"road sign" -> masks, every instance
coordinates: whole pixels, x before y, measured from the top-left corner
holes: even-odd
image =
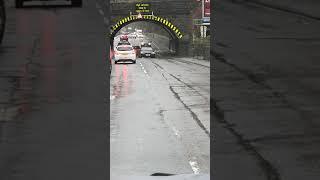
[[[210,18],[205,18],[201,19],[193,19],[193,24],[196,25],[210,25]]]
[[[193,24],[196,25],[202,25],[202,19],[193,19]]]
[[[211,11],[210,4],[210,0],[204,0],[204,11],[203,9],[204,12],[203,17],[205,18],[206,17],[210,17]]]
[[[138,15],[138,13],[142,14],[146,14],[151,13],[151,9],[149,8],[151,8],[151,4],[149,3],[136,3],[135,6],[135,11]]]

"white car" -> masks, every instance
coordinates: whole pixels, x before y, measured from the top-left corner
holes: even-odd
[[[114,58],[115,64],[117,64],[119,62],[123,62],[130,61],[134,63],[135,65],[136,61],[136,53],[134,49],[131,45],[120,45],[115,48]]]
[[[136,39],[137,37],[137,35],[133,33],[132,33],[128,35],[128,38],[131,39]]]
[[[144,38],[144,35],[142,34],[138,34],[137,37],[141,39],[142,38]]]

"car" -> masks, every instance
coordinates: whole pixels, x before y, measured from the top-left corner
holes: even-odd
[[[117,46],[114,52],[114,60],[116,65],[119,62],[123,62],[130,61],[134,63],[135,65],[136,61],[136,53],[134,49],[131,45],[119,45],[121,46]]]
[[[5,29],[6,19],[6,15],[4,3],[4,0],[0,0],[0,45],[1,43],[4,35]]]
[[[16,8],[21,8],[23,7],[23,3],[27,1],[35,1],[33,0],[15,0],[15,4]],[[72,6],[77,7],[81,7],[82,5],[82,0],[64,0],[67,1],[71,1]],[[39,0],[42,1],[52,1],[50,0]]]
[[[134,33],[132,33],[127,36],[131,39],[136,39],[137,37],[138,36]]]
[[[143,46],[145,47],[141,47],[141,50],[140,57],[148,57],[155,58],[156,56],[156,54],[152,47],[147,47]]]
[[[120,37],[120,41],[128,41],[128,35],[121,35]]]
[[[118,42],[117,46],[124,45],[131,45],[129,41],[122,40]]]
[[[141,48],[144,47],[152,47],[150,41],[149,43],[143,42],[141,44]]]
[[[137,58],[138,57],[140,57],[141,53],[141,47],[139,46],[133,46],[134,49],[136,53]]]
[[[141,34],[142,34],[142,30],[140,29],[136,29],[136,33]]]
[[[138,33],[137,38],[141,39],[145,37],[144,36],[143,34],[139,34]]]

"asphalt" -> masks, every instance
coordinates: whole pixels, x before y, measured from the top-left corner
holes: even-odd
[[[212,97],[213,112],[211,115],[214,126],[215,143],[213,143],[213,176],[218,179],[234,179],[234,177],[243,177],[248,180],[272,179],[279,180],[294,180],[299,179],[314,180],[319,178],[319,150],[320,146],[319,139],[319,83],[319,35],[320,23],[317,19],[299,14],[285,11],[281,8],[275,8],[247,1],[225,1],[215,2],[215,42],[212,46],[212,53],[214,61],[214,73],[210,83],[214,86]],[[307,5],[300,9],[311,6],[311,3],[306,3]],[[293,3],[287,6],[297,6],[297,3]],[[279,1],[279,3],[285,4],[285,0]],[[314,9],[319,6],[314,6],[310,11]]]
[[[111,119],[110,125],[111,157],[110,165],[111,171],[111,177],[128,176],[146,176],[158,172],[176,174],[209,174],[210,170],[210,97],[210,63],[204,60],[202,64],[196,60],[192,59],[169,57],[164,57],[158,54],[157,58],[138,58],[136,64],[127,63],[119,64],[114,64],[113,71],[111,75],[110,99]],[[145,39],[152,40],[154,48],[165,49],[166,41],[159,41],[151,36]]]
[[[106,57],[106,33],[104,21],[96,6],[95,1],[84,1],[84,8],[70,8],[66,6],[31,6],[21,9],[14,9],[14,1],[7,1],[8,24],[0,55],[1,88],[4,99],[1,107],[0,180],[14,180],[18,179],[29,180],[86,179],[108,179],[108,161],[105,156],[109,151],[108,147],[107,122],[108,106],[106,102],[108,95]]]

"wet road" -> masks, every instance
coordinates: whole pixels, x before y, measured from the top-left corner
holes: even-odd
[[[171,58],[161,57],[156,59],[146,58],[141,58],[137,59],[137,64],[120,64],[114,65],[111,77],[110,97],[111,121],[111,175],[148,175],[157,172],[175,173],[179,174],[186,173],[209,173],[210,146],[209,139],[210,128],[209,119],[209,96],[210,92],[209,83],[210,76],[209,75],[210,68],[209,62],[201,62],[191,59]]]
[[[7,1],[8,22],[5,36],[0,53],[0,79],[1,83],[0,100],[1,104],[0,125],[0,180],[41,180],[74,179],[108,179],[106,170],[107,162],[105,158],[108,151],[107,145],[108,139],[105,125],[107,121],[108,108],[105,102],[108,95],[106,58],[106,30],[103,17],[99,12],[95,1],[84,0],[83,8],[70,8],[66,6],[49,6],[45,8],[36,6],[20,9],[14,9],[14,1]]]

